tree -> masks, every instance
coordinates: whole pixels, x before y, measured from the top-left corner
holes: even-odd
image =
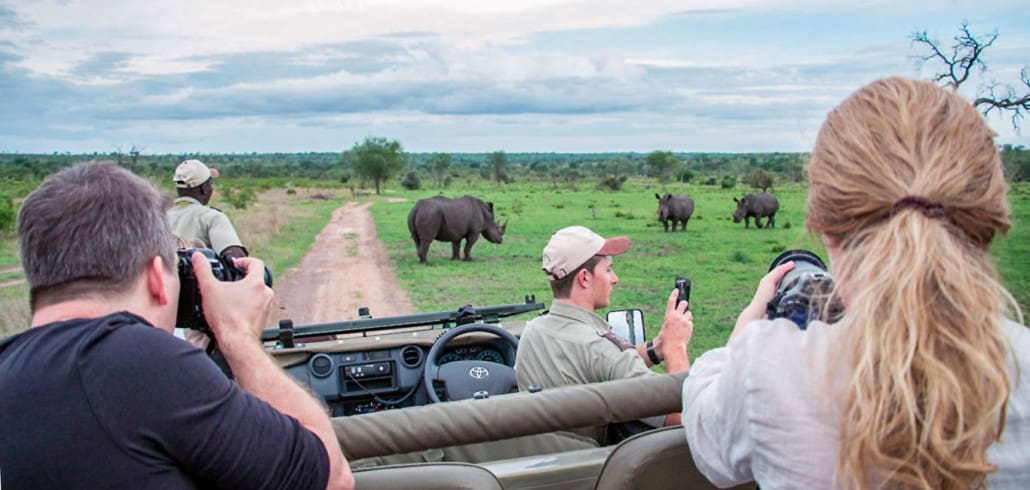
[[[432,175],[436,178],[438,185],[443,186],[449,169],[451,165],[451,155],[446,153],[434,153],[428,160],[428,166]]]
[[[383,137],[368,136],[361,144],[357,143],[348,151],[344,155],[344,163],[350,165],[354,173],[360,177],[374,181],[377,196],[381,194],[381,183],[393,177],[404,168],[406,159],[401,144],[395,140],[389,140]]]
[[[773,176],[761,169],[757,169],[745,176],[742,180],[743,183],[757,189],[760,189],[764,192],[773,185]]]
[[[979,38],[970,32],[968,23],[964,21],[958,34],[954,35],[954,43],[949,47],[943,47],[938,40],[930,38],[926,31],[918,32],[912,35],[913,42],[924,46],[930,52],[917,58],[919,67],[929,61],[938,61],[945,66],[932,76],[932,80],[942,86],[956,90],[969,80],[974,71],[984,74],[988,68],[983,58],[983,54],[998,38],[997,29]],[[1010,85],[991,82],[978,90],[973,105],[986,116],[994,110],[1011,112],[1012,126],[1019,130],[1019,121],[1030,108],[1030,64],[1023,67],[1020,73],[1022,85],[1019,89],[1021,95]]]
[[[487,158],[488,165],[492,170],[494,180],[499,183],[506,183],[510,181],[505,171],[507,164],[507,158],[506,154],[502,149],[489,154]]]
[[[671,151],[653,151],[646,156],[646,165],[651,168],[653,175],[657,177],[660,182],[666,182],[673,176],[677,176],[682,163],[675,157]]]

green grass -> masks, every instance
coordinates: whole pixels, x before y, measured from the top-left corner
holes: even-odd
[[[481,185],[477,188],[452,188],[444,194],[453,198],[468,193],[493,202],[498,219],[511,218],[503,244],[496,245],[481,239],[472,250],[473,262],[452,262],[450,244],[435,241],[430,250],[428,267],[419,264],[406,224],[406,215],[418,198],[434,195],[437,191],[391,192],[392,196],[409,198],[403,203],[378,202],[370,208],[376,219],[378,235],[395,264],[399,282],[420,311],[452,310],[463,304],[482,305],[519,302],[528,294],[549,305],[551,301],[550,289],[540,267],[540,254],[551,233],[564,226],[585,225],[605,236],[625,235],[631,237],[631,250],[615,259],[614,269],[620,280],[611,297],[611,308],[639,308],[644,311],[648,337],[657,334],[675,275],[691,278],[695,331],[690,353],[693,357],[725,343],[739,313],[748,303],[760,278],[765,274],[772,259],[786,249],[805,248],[827,258],[821,241],[810,236],[804,229],[804,202],[808,191],[800,186],[774,189],[782,205],[774,229],[744,229],[743,223],[733,224],[731,217],[735,205],[731,197],[744,195],[745,189],[727,190],[697,185],[659,185],[631,181],[620,192],[601,192],[584,186],[579,190],[552,190],[549,184]],[[1005,283],[1025,311],[1030,303],[1030,254],[1026,224],[1030,222],[1030,185],[1013,189],[1014,227],[1007,237],[997,241],[994,248]],[[665,233],[656,219],[656,192],[687,193],[695,199],[696,207],[686,233]]]

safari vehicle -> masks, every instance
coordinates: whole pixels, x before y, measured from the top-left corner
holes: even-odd
[[[466,306],[453,311],[384,318],[364,316],[359,320],[295,327],[287,320],[261,334],[271,353],[290,375],[309,387],[330,408],[338,440],[354,471],[359,488],[562,488],[711,488],[710,483],[694,468],[681,427],[641,430],[638,419],[679,411],[684,373],[518,393],[514,369],[515,355],[525,322],[501,320],[542,310],[544,305],[527,296],[524,303],[476,308]],[[620,310],[608,314],[615,331],[633,342],[644,341],[643,314],[638,310]],[[599,442],[567,431],[573,429],[611,424],[611,440]],[[304,341],[333,334],[337,340]]]

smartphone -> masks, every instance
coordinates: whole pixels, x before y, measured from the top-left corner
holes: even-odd
[[[691,285],[691,281],[689,279],[677,276],[674,283],[675,287],[678,292],[678,296],[676,305],[678,306],[680,302],[687,301],[689,302],[690,298]],[[689,303],[688,308],[689,310]]]

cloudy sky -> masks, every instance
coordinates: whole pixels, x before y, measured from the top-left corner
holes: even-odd
[[[0,152],[105,152],[137,145],[146,153],[343,151],[370,134],[399,140],[408,152],[540,151],[579,152],[675,150],[735,152],[808,150],[824,114],[856,87],[886,75],[929,77],[932,66],[918,68],[913,57],[924,52],[909,39],[919,29],[948,44],[965,19],[975,34],[999,31],[999,39],[985,54],[990,74],[970,84],[968,95],[987,82],[1019,83],[1019,70],[1030,63],[1030,9],[1025,0],[934,1],[706,0],[0,0]],[[1030,145],[1030,120],[1022,135],[1014,131],[1007,116],[988,118],[1003,143]]]

